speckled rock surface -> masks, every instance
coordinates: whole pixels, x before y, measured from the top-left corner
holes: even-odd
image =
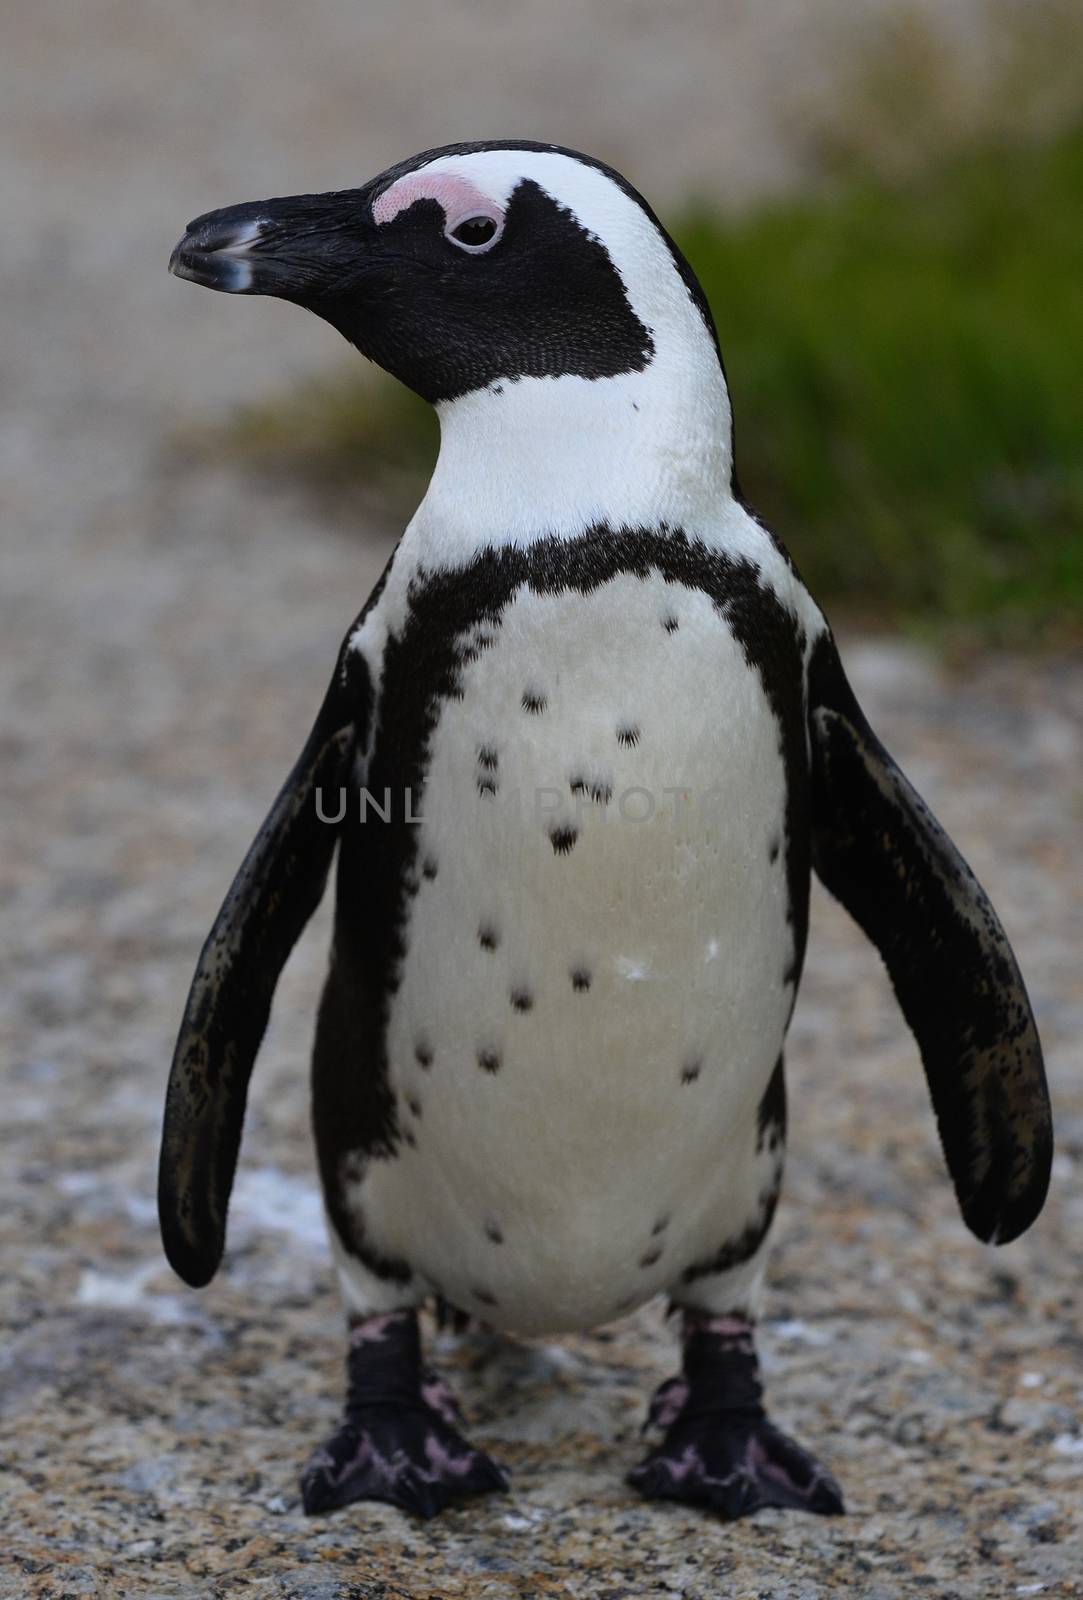
[[[512,1470],[512,1493],[418,1527],[393,1510],[366,1506],[311,1523],[298,1512],[297,1467],[339,1406],[343,1335],[323,1234],[307,1122],[306,1060],[328,929],[325,907],[288,966],[254,1086],[225,1271],[201,1296],[183,1290],[160,1256],[153,1201],[158,1121],[173,1037],[197,949],[232,872],[309,727],[343,632],[384,558],[378,545],[324,523],[302,498],[170,454],[172,431],[338,355],[334,335],[284,308],[201,296],[165,278],[164,260],[184,218],[205,206],[266,192],[352,181],[431,139],[496,131],[514,108],[519,131],[594,145],[675,191],[707,172],[706,148],[681,143],[699,105],[724,108],[709,150],[720,190],[737,193],[776,179],[786,162],[765,107],[808,51],[825,6],[681,5],[662,44],[645,8],[605,1],[604,22],[625,27],[605,96],[593,92],[601,31],[539,24],[511,5],[473,49],[492,7],[423,7],[409,28],[392,5],[287,7],[93,0],[77,9],[47,0],[5,18],[0,155],[6,202],[0,444],[5,545],[0,643],[7,667],[0,778],[4,808],[0,1139],[0,1598],[227,1596],[354,1600],[382,1597],[828,1597],[1068,1595],[1083,1590],[1083,1321],[1081,1317],[1083,941],[1083,666],[1073,661],[990,660],[949,678],[911,648],[854,640],[847,660],[875,722],[985,879],[1020,953],[1048,1048],[1060,1137],[1052,1201],[1032,1236],[998,1253],[976,1245],[955,1214],[916,1057],[875,956],[825,897],[816,898],[808,972],[791,1039],[792,1152],[761,1344],[776,1416],[836,1469],[851,1515],[832,1524],[769,1512],[737,1527],[639,1501],[623,1484],[650,1391],[674,1366],[673,1338],[657,1307],[586,1337],[528,1344],[441,1339],[436,1350],[483,1444]]]
[[[1083,1412],[1079,1283],[1083,1101],[1078,1075],[1082,715],[1078,664],[994,661],[951,681],[908,648],[856,641],[847,656],[875,721],[967,850],[1001,907],[1028,974],[1049,1052],[1061,1137],[1052,1201],[1032,1236],[997,1253],[977,1245],[956,1218],[916,1058],[876,961],[840,912],[818,896],[807,979],[791,1037],[792,1155],[761,1345],[778,1418],[831,1462],[847,1490],[850,1516],[836,1523],[768,1512],[739,1527],[639,1502],[623,1484],[649,1393],[673,1365],[673,1340],[657,1306],[593,1335],[528,1345],[441,1336],[436,1347],[483,1444],[513,1471],[513,1492],[419,1527],[392,1510],[366,1506],[310,1523],[298,1511],[297,1465],[337,1412],[342,1344],[307,1134],[305,1057],[327,934],[324,913],[290,962],[254,1088],[225,1271],[205,1294],[184,1291],[161,1260],[153,1208],[155,1142],[170,1042],[197,945],[231,869],[303,733],[342,621],[346,572],[363,588],[373,561],[311,530],[269,547],[258,514],[224,546],[212,515],[201,533],[185,486],[172,503],[190,531],[159,535],[172,589],[142,627],[123,603],[124,640],[107,651],[92,593],[47,594],[6,621],[19,666],[4,771],[15,845],[7,860],[5,1141],[0,1594],[378,1596],[898,1595],[1071,1594],[1080,1569]],[[102,555],[96,581],[123,599],[124,579]]]

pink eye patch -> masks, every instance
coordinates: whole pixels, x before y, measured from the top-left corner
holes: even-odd
[[[374,201],[373,210],[374,221],[379,225],[392,221],[399,213],[418,201],[425,199],[435,200],[445,212],[445,231],[449,232],[469,218],[488,217],[499,229],[503,223],[503,211],[495,202],[464,177],[452,173],[423,171],[406,174],[391,185]]]

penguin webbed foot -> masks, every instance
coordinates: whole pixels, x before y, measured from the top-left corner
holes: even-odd
[[[420,1367],[416,1317],[411,1312],[370,1319],[354,1329],[348,1363],[349,1393],[345,1416],[337,1431],[311,1454],[301,1473],[302,1504],[307,1515],[325,1512],[362,1500],[379,1500],[421,1517],[432,1517],[458,1497],[508,1488],[504,1473],[485,1453],[469,1444],[455,1425],[460,1418],[457,1405],[441,1379]]]
[[[813,1456],[765,1419],[756,1421],[729,1416],[688,1414],[668,1431],[662,1443],[628,1474],[628,1481],[647,1498],[672,1500],[711,1506],[726,1520],[735,1520],[765,1507],[799,1509],[827,1516],[844,1512],[841,1492],[832,1477]]]
[[[710,1506],[726,1520],[734,1520],[766,1507],[797,1509],[821,1515],[843,1514],[844,1506],[839,1486],[823,1464],[769,1421],[761,1402],[761,1390],[750,1325],[733,1318],[686,1317],[685,1375],[668,1380],[656,1393],[645,1427],[660,1426],[666,1429],[662,1442],[628,1475],[628,1482],[646,1497]]]
[[[462,1435],[422,1402],[413,1407],[395,1403],[367,1408],[348,1416],[335,1434],[312,1454],[303,1470],[301,1480],[303,1507],[308,1515],[329,1511],[360,1500],[379,1500],[425,1518],[435,1515],[456,1497],[508,1488],[504,1474],[485,1453],[469,1445]]]

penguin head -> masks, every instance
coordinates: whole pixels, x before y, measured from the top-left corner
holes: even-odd
[[[489,545],[580,534],[590,527],[669,526],[704,529],[733,503],[735,484],[729,399],[711,313],[691,269],[643,198],[614,170],[579,153],[551,145],[503,142],[450,146],[413,157],[358,189],[248,203],[208,214],[192,222],[170,261],[176,275],[231,293],[273,295],[303,305],[330,323],[364,354],[437,407],[442,441],[432,480],[412,526],[428,525],[444,559]]]
[[[333,325],[364,354],[433,403],[525,378],[602,380],[646,371],[674,339],[718,367],[714,326],[704,297],[689,266],[642,197],[615,171],[578,153],[550,145],[488,143],[450,146],[413,157],[357,189],[268,200],[208,213],[190,223],[169,264],[176,275],[226,292],[275,296],[303,305]]]

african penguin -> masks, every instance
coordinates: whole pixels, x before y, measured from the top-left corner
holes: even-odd
[[[346,636],[313,731],[240,869],[199,959],[169,1081],[160,1169],[160,1217],[167,1256],[187,1283],[205,1285],[220,1262],[248,1082],[283,962],[319,900],[338,846],[335,936],[313,1051],[314,1126],[331,1242],[349,1322],[348,1397],[342,1425],[308,1460],[301,1482],[308,1511],[377,1498],[429,1516],[454,1496],[505,1486],[502,1470],[464,1440],[450,1395],[423,1363],[416,1311],[427,1301],[521,1332],[591,1328],[663,1293],[683,1315],[683,1365],[650,1408],[662,1437],[629,1479],[644,1495],[705,1503],[732,1518],[769,1504],[838,1513],[842,1495],[826,1469],[767,1420],[753,1331],[783,1165],[786,1113],[782,1052],[803,963],[812,866],[880,949],[921,1053],[962,1215],[982,1240],[1010,1241],[1042,1208],[1052,1155],[1050,1114],[1039,1043],[1017,964],[990,903],[958,853],[872,732],[848,685],[829,629],[782,546],[744,506],[734,477],[730,405],[712,317],[692,271],[643,199],[611,168],[556,145],[481,143],[427,151],[357,189],[235,206],[193,221],[170,262],[176,275],[226,292],[274,295],[308,307],[438,409],[442,443],[431,483],[375,591]]]

